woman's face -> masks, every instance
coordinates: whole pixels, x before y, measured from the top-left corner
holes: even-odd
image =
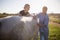
[[[26,6],[24,9],[28,12],[30,8],[30,6]]]

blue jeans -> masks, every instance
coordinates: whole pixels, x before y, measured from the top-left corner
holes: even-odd
[[[48,32],[43,33],[45,32],[40,32],[40,40],[48,40]]]

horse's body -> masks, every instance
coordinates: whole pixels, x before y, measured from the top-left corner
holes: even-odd
[[[33,17],[25,17],[13,16],[15,17],[11,17],[0,20],[0,36],[1,34],[0,39],[3,40],[30,40],[34,37],[35,33],[39,32],[38,31],[37,22],[37,20],[32,18]]]

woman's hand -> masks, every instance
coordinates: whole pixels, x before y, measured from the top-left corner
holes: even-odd
[[[37,18],[34,14],[33,19],[37,19]]]
[[[22,16],[20,13],[19,16]]]

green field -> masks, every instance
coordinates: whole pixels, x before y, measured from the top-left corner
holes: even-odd
[[[49,17],[50,21],[57,23],[59,23],[60,25],[60,18]]]
[[[49,24],[49,40],[60,40],[60,26]]]

